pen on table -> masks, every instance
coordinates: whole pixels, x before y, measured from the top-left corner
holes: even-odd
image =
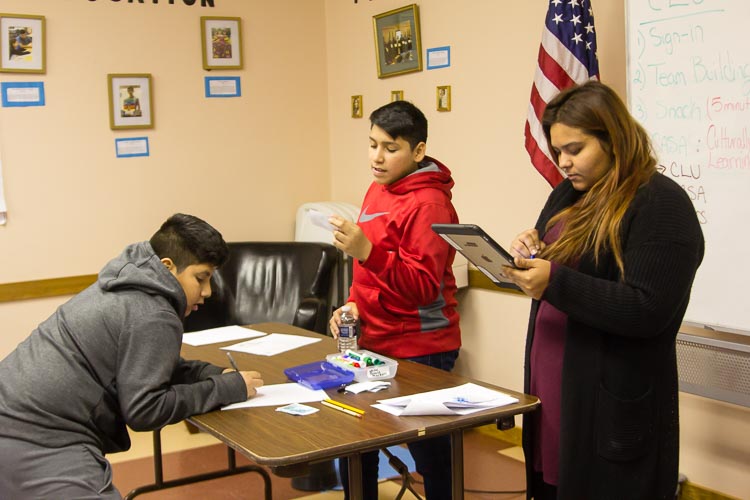
[[[340,408],[346,409],[353,412],[360,414],[364,414],[366,412],[363,410],[346,404],[335,400],[330,399],[326,399],[322,401],[330,405],[334,405]]]
[[[227,357],[228,357],[230,362],[233,369],[238,372],[240,371],[233,357],[230,352],[226,352]]]
[[[348,414],[354,416],[358,418],[362,418],[364,413],[363,410],[361,413],[356,411],[351,410],[331,403],[326,400],[320,401],[323,405],[331,408]]]

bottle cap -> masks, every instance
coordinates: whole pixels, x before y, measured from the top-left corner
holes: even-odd
[[[346,306],[342,306],[342,308],[341,308],[343,312],[347,312],[351,310],[351,306],[345,305]]]

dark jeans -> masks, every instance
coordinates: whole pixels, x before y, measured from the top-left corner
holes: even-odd
[[[451,450],[450,436],[442,436],[434,438],[421,440],[407,444],[415,463],[417,472],[424,478],[425,493],[427,500],[450,500],[452,491]],[[378,475],[379,451],[375,451],[362,454],[363,500],[378,500]],[[459,351],[452,351],[411,358],[409,360],[451,372],[455,364]],[[345,494],[345,500],[349,499],[348,459],[340,458],[339,465],[341,479]]]

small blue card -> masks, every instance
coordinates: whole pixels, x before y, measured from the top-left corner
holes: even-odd
[[[115,139],[116,156],[119,158],[123,158],[145,156],[150,156],[148,137],[134,137],[132,138]]]
[[[241,96],[241,92],[240,77],[205,77],[205,97],[212,97],[222,98],[231,97],[237,97]]]
[[[2,100],[2,107],[8,107],[45,106],[45,95],[43,82],[1,82]]]
[[[426,53],[427,65],[427,70],[450,67],[451,63],[450,58],[450,46],[442,46],[444,47],[439,47],[427,49]]]
[[[276,408],[276,411],[287,413],[293,415],[302,416],[307,415],[318,412],[319,409],[302,404],[298,403],[293,403],[288,405]]]

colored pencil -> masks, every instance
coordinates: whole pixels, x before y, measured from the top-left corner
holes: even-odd
[[[364,410],[354,407],[338,401],[330,399],[328,399],[324,400],[329,403],[340,407],[360,414],[364,414],[365,412]]]
[[[328,402],[328,400],[324,400],[320,402],[325,406],[348,414],[355,417],[359,418],[363,417],[364,412],[360,413],[348,409]]]

